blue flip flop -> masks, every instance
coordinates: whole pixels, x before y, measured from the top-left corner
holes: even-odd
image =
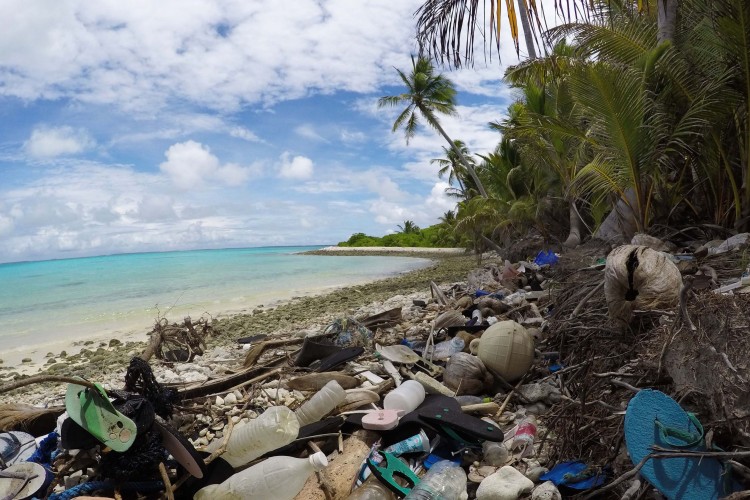
[[[625,441],[632,463],[637,464],[654,450],[650,448],[655,445],[667,449],[705,451],[704,431],[698,419],[691,413],[686,412],[678,403],[664,393],[654,390],[641,390],[628,404],[624,424]],[[709,500],[721,498],[741,489],[740,485],[732,479],[730,469],[726,467],[717,459],[706,457],[677,457],[649,459],[639,473],[670,500]]]

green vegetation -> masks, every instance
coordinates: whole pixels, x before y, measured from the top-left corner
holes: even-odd
[[[573,247],[590,235],[610,240],[629,240],[633,233],[692,227],[743,230],[750,230],[750,2],[741,0],[667,0],[658,1],[602,0],[576,2],[587,14],[544,33],[544,57],[533,57],[507,70],[504,79],[517,93],[505,116],[487,125],[499,133],[496,149],[471,153],[466,142],[450,139],[438,122],[436,114],[455,114],[455,91],[450,80],[436,73],[429,58],[414,58],[410,74],[397,71],[407,89],[403,94],[380,98],[380,106],[407,105],[392,127],[394,132],[403,127],[408,142],[421,118],[446,139],[445,157],[433,160],[439,176],[449,181],[448,193],[458,200],[452,217],[424,230],[402,232],[380,238],[354,234],[346,245],[419,246],[466,246],[481,250],[488,241],[505,243],[535,227],[546,238]],[[434,58],[455,66],[472,59],[471,50],[460,52],[457,48],[470,46],[479,0],[426,0],[419,13],[418,38]],[[495,22],[495,2],[489,2],[493,26]],[[466,29],[443,29],[467,22]],[[539,18],[535,7],[530,7],[531,18]]]
[[[409,220],[398,226],[399,232],[380,237],[370,236],[363,233],[355,233],[346,241],[337,244],[342,247],[418,247],[441,248],[462,246],[455,238],[452,226],[455,222],[454,212],[448,212],[441,219],[441,223],[422,229]]]

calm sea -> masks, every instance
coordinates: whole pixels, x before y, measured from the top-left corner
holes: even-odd
[[[149,331],[158,315],[179,323],[186,314],[196,318],[206,311],[214,315],[241,311],[338,286],[360,283],[426,266],[429,260],[403,257],[347,256],[325,256],[303,255],[299,252],[321,247],[265,247],[255,248],[131,254],[22,263],[0,264],[0,351],[67,338],[79,338],[109,332]]]

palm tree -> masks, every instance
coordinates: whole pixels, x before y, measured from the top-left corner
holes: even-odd
[[[467,174],[466,170],[461,163],[461,160],[452,148],[443,147],[445,154],[445,158],[438,158],[430,160],[430,164],[436,164],[441,165],[437,175],[442,179],[447,174],[448,178],[448,182],[451,186],[456,181],[460,188],[460,194],[465,200],[468,195],[464,180]],[[461,140],[456,140],[454,146],[459,149],[471,164],[475,167],[474,161],[469,154],[469,150]]]
[[[455,99],[456,91],[451,81],[440,74],[435,74],[433,64],[424,57],[412,58],[412,71],[408,76],[402,71],[397,69],[398,74],[407,88],[407,92],[399,95],[381,97],[378,102],[379,107],[394,107],[406,104],[407,106],[398,116],[392,128],[393,133],[403,126],[407,143],[415,135],[419,122],[419,115],[423,118],[427,124],[437,130],[449,144],[464,166],[475,183],[481,195],[488,197],[480,180],[471,164],[441,126],[436,114],[455,115]]]
[[[420,232],[420,228],[411,220],[406,220],[403,225],[398,225],[399,232],[405,234],[415,234]]]
[[[453,67],[459,67],[464,63],[472,64],[474,57],[473,49],[475,32],[479,32],[487,46],[486,31],[494,40],[494,45],[499,55],[500,47],[499,27],[502,16],[502,0],[426,0],[415,14],[417,18],[417,40],[422,50],[441,62],[446,62]],[[544,15],[537,2],[528,0],[516,0],[518,7],[517,12],[513,3],[506,0],[508,20],[517,54],[519,54],[518,23],[520,19],[524,33],[527,51],[530,59],[534,59],[536,55],[533,35],[541,28]],[[557,12],[565,19],[569,21],[577,17],[586,17],[595,4],[590,0],[561,0],[555,3]],[[490,57],[493,49],[490,44]]]

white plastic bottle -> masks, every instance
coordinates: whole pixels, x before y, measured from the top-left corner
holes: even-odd
[[[284,406],[274,406],[269,408],[257,418],[245,424],[237,425],[233,430],[228,442],[226,451],[222,456],[229,464],[236,468],[244,465],[267,452],[275,450],[292,442],[298,435],[300,425],[294,413],[288,408]]]
[[[444,460],[438,462],[433,465],[421,480],[403,500],[448,500],[467,499],[468,495],[466,491],[467,477],[463,469],[454,463]]]
[[[335,380],[331,380],[312,397],[296,410],[296,414],[300,427],[319,421],[333,410],[346,399],[346,392]]]
[[[318,452],[305,459],[283,456],[271,457],[251,467],[233,475],[221,484],[205,486],[194,495],[194,500],[292,500],[302,489],[306,481],[313,472],[322,470],[329,464],[324,453]]]
[[[425,400],[425,390],[421,383],[414,380],[407,380],[398,387],[389,392],[384,398],[383,403],[384,409],[404,410],[407,414],[417,408]]]

